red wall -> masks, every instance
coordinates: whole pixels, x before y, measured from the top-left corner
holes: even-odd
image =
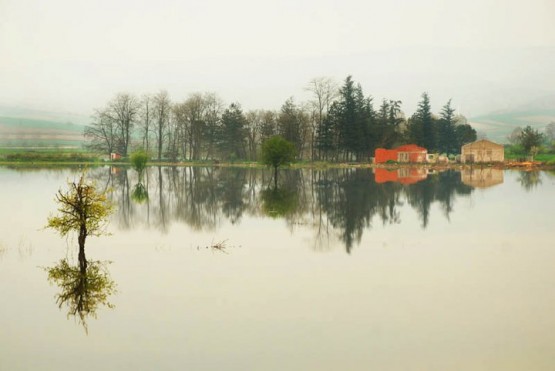
[[[398,152],[395,150],[391,150],[380,148],[379,148],[375,150],[375,163],[385,163],[388,161],[397,161],[398,157]]]
[[[409,162],[413,163],[422,162],[426,162],[426,157],[427,151],[426,149],[413,144],[409,144],[398,147],[394,149],[386,149],[380,148],[376,149],[375,154],[375,163],[385,163],[388,161],[398,161],[398,152],[409,152]]]

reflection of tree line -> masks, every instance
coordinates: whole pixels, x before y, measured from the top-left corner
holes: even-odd
[[[453,203],[456,195],[468,195],[472,192],[472,188],[461,183],[460,176],[457,172],[449,171],[435,174],[420,182],[406,186],[394,182],[379,184],[374,181],[373,175],[369,170],[337,170],[335,175],[327,173],[324,186],[317,188],[321,206],[334,228],[338,229],[342,240],[349,253],[354,243],[360,241],[364,228],[370,228],[375,217],[384,224],[401,222],[400,208],[403,204],[403,199],[416,210],[421,220],[422,227],[426,228],[428,224],[431,204],[437,201],[441,206],[447,219],[453,209]]]
[[[279,217],[285,219],[291,229],[299,224],[310,225],[316,233],[314,240],[323,243],[332,235],[338,236],[348,251],[361,239],[364,230],[371,227],[376,218],[384,224],[401,222],[401,207],[406,203],[416,210],[424,229],[429,223],[431,204],[438,203],[443,211],[445,217],[449,218],[456,197],[469,195],[474,188],[462,183],[460,174],[452,170],[430,175],[418,183],[407,185],[392,182],[380,184],[375,182],[373,171],[366,169],[295,170],[284,171],[277,188],[273,186],[271,172],[261,169],[194,167],[153,167],[146,170],[141,183],[148,196],[143,202],[133,202],[133,188],[138,181],[136,173],[122,169],[117,170],[97,169],[93,175],[113,190],[112,196],[117,208],[117,217],[120,228],[126,229],[141,226],[150,226],[166,233],[171,223],[178,222],[184,223],[195,229],[215,230],[225,219],[234,224],[240,222],[243,215]]]
[[[63,236],[72,231],[79,231],[79,256],[76,265],[64,259],[54,266],[46,268],[50,282],[60,288],[55,299],[60,308],[66,307],[69,315],[77,318],[87,331],[87,317],[94,317],[101,306],[113,307],[108,298],[116,292],[116,283],[110,278],[106,262],[88,261],[85,255],[85,240],[88,235],[102,235],[101,225],[112,210],[111,206],[103,204],[109,191],[118,209],[118,218],[121,228],[132,228],[141,223],[167,231],[170,223],[176,221],[185,223],[196,229],[215,229],[223,218],[237,224],[244,214],[284,218],[292,229],[296,224],[309,224],[315,232],[314,241],[317,249],[328,245],[331,238],[337,235],[349,253],[355,243],[360,242],[364,229],[369,229],[375,217],[384,224],[401,222],[400,208],[405,202],[417,211],[423,228],[427,228],[432,203],[439,203],[446,219],[450,217],[456,196],[469,196],[475,188],[462,182],[459,172],[449,171],[434,174],[412,185],[403,185],[397,182],[377,183],[369,169],[349,169],[288,171],[284,172],[278,185],[272,182],[271,174],[266,171],[248,169],[156,167],[139,174],[122,169],[99,168],[89,173],[104,185],[103,190],[97,193],[96,186],[87,184],[82,176],[79,182],[69,183],[73,190],[67,193],[59,191],[57,197],[60,215],[48,219],[48,227],[55,229]],[[527,192],[542,183],[540,172],[524,171],[519,173],[518,180]]]

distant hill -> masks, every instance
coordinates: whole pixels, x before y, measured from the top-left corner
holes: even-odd
[[[83,136],[84,124],[87,122],[84,116],[72,114],[54,113],[18,108],[0,107],[0,147],[81,147],[83,142]]]
[[[517,107],[511,110],[498,111],[470,118],[469,121],[476,130],[485,134],[489,139],[503,143],[507,142],[507,136],[511,133],[514,128],[518,127],[522,128],[529,125],[533,128],[543,132],[548,124],[555,121],[555,97],[550,96],[535,101],[523,106]]]

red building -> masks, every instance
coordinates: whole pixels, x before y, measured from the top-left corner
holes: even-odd
[[[418,146],[414,144],[409,144],[398,147],[394,149],[386,149],[380,148],[376,149],[375,154],[375,163],[385,163],[391,161],[406,163],[421,163],[426,161],[427,149]]]

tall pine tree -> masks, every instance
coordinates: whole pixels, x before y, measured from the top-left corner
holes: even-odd
[[[435,121],[432,114],[429,96],[427,92],[422,93],[422,99],[418,104],[418,108],[409,121],[408,130],[408,134],[409,140],[420,146],[424,147],[429,151],[436,151],[436,138]]]
[[[237,159],[242,159],[246,158],[246,144],[247,129],[246,131],[247,122],[239,104],[233,103],[224,112],[222,116],[221,125],[219,132],[219,147],[222,158],[230,160]]]
[[[451,99],[443,107],[440,116],[440,118],[437,124],[437,150],[442,153],[454,154],[459,152],[460,150],[457,145],[457,138],[455,128],[456,121],[455,114],[455,109],[451,107]]]
[[[343,86],[340,90],[339,99],[334,104],[329,114],[332,126],[337,129],[339,149],[343,152],[345,160],[355,160],[360,161],[369,157],[371,152],[375,146],[375,139],[373,135],[375,116],[371,98],[365,98],[360,84],[356,85],[351,76],[348,76]]]

